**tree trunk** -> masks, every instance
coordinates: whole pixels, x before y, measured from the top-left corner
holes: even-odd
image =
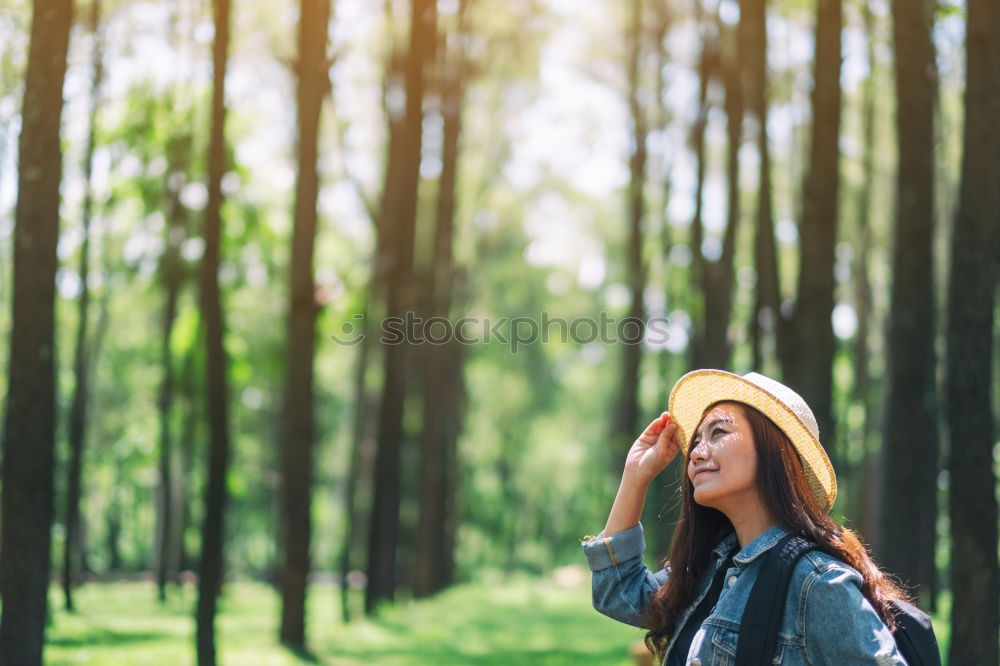
[[[447,346],[434,344],[425,350],[427,373],[425,387],[424,422],[420,442],[421,451],[420,466],[419,514],[415,545],[415,559],[412,584],[415,597],[426,597],[444,588],[443,557],[446,506],[451,492],[452,478],[448,475],[445,463],[446,432],[447,424],[444,417],[451,406],[444,404],[447,377],[445,373],[452,347],[450,341]]]
[[[853,510],[845,511],[847,515],[858,516],[858,529],[872,548],[878,550],[874,540],[876,533],[875,504],[880,494],[875,487],[878,476],[870,472],[877,453],[870,450],[869,441],[876,413],[874,403],[877,398],[871,390],[872,371],[870,365],[870,339],[874,315],[872,289],[869,266],[873,234],[872,229],[873,221],[871,212],[873,184],[875,177],[874,160],[876,135],[875,130],[875,17],[868,2],[862,4],[867,49],[867,62],[869,74],[863,89],[862,116],[863,176],[858,196],[857,239],[854,244],[854,260],[852,268],[854,302],[858,323],[853,346],[853,402],[863,405],[864,411],[863,423],[858,433],[848,435],[859,438],[864,456],[860,469],[853,466],[847,468],[848,477],[861,485]],[[856,470],[862,474],[859,479]]]
[[[89,369],[91,360],[88,355],[88,340],[90,291],[88,285],[93,196],[91,186],[99,93],[103,76],[101,38],[99,34],[101,1],[94,0],[91,5],[89,24],[93,40],[92,55],[92,76],[88,134],[84,159],[84,173],[85,189],[82,218],[83,236],[80,260],[81,293],[78,303],[78,324],[74,352],[74,390],[70,408],[68,428],[69,462],[67,469],[65,522],[66,534],[63,557],[62,582],[66,611],[74,612],[73,588],[77,584],[81,568],[82,554],[80,503],[82,479],[82,465],[86,431],[89,390]]]
[[[738,52],[731,48],[719,50],[719,66],[724,80],[728,146],[727,161],[728,213],[724,232],[722,253],[718,261],[704,261],[704,311],[705,327],[700,348],[700,357],[694,367],[729,368],[731,347],[728,336],[732,310],[736,235],[741,214],[739,174],[739,153],[742,141],[743,103],[740,79],[741,66]],[[718,21],[720,34],[725,35],[722,23]]]
[[[842,14],[841,0],[818,0],[815,33],[814,84],[812,95],[812,131],[810,160],[804,188],[803,217],[800,226],[800,267],[794,313],[789,324],[787,341],[792,347],[781,346],[780,350],[793,352],[781,358],[784,378],[797,390],[811,407],[816,418],[821,440],[833,464],[837,468],[833,411],[833,364],[836,342],[831,320],[834,304],[835,287],[834,268],[837,233],[839,189],[839,136],[841,109],[840,75]]]
[[[222,200],[221,181],[226,169],[224,82],[227,64],[230,16],[230,0],[213,0],[215,35],[213,46],[213,87],[210,142],[208,160],[208,200],[205,212],[204,234],[205,246],[202,260],[201,287],[202,317],[205,323],[207,408],[209,427],[209,453],[198,587],[196,648],[199,666],[213,666],[216,662],[215,639],[215,617],[223,570],[224,519],[227,499],[226,478],[229,457],[228,362],[224,341],[225,324],[218,278],[222,230],[221,208]]]
[[[640,102],[641,86],[640,66],[643,54],[643,0],[632,0],[632,14],[628,37],[629,49],[627,66],[628,88],[628,106],[632,132],[632,144],[629,164],[630,178],[627,194],[628,245],[625,259],[631,297],[628,319],[617,327],[623,359],[619,397],[610,442],[624,441],[635,436],[640,408],[638,391],[641,371],[642,346],[645,330],[645,314],[644,295],[647,277],[647,269],[643,256],[643,237],[642,226],[645,209],[644,189],[645,185],[647,154],[646,142],[648,130],[645,112]],[[610,462],[613,470],[621,466],[620,454],[614,445],[611,450]]]
[[[658,482],[651,486],[647,506],[656,509],[644,523],[650,526],[648,537],[652,552],[668,552],[679,511],[679,503],[674,500],[677,484],[676,465],[671,465],[663,472]],[[683,287],[683,280],[671,280],[672,268],[669,256],[672,243],[667,211],[670,195],[671,179],[670,174],[671,168],[669,151],[665,151],[660,173],[662,178],[661,193],[654,217],[658,222],[660,281],[664,289],[664,313],[669,313],[674,304],[674,292]],[[662,3],[653,3],[650,9],[654,18],[652,28],[656,68],[655,89],[656,97],[656,126],[659,131],[665,131],[671,123],[664,99],[666,86],[665,68],[671,57],[666,48],[666,39],[670,25],[673,10]],[[671,377],[670,367],[673,354],[665,347],[656,353],[656,371],[660,377]]]
[[[122,526],[122,510],[121,493],[119,487],[115,486],[112,492],[112,496],[108,504],[106,516],[106,544],[109,559],[108,572],[120,571],[123,567],[123,560],[121,556],[120,541]]]
[[[171,430],[171,421],[175,392],[174,362],[171,340],[183,278],[183,269],[180,247],[185,235],[185,210],[180,201],[180,186],[170,183],[175,177],[184,173],[190,161],[190,136],[181,135],[171,140],[168,148],[167,191],[166,203],[167,227],[161,269],[164,288],[164,306],[161,335],[161,350],[162,376],[158,404],[160,420],[159,482],[157,496],[156,569],[158,596],[160,603],[166,602],[166,584],[177,578],[179,562],[174,556],[176,552],[173,542],[176,534],[176,508],[174,472],[173,436]]]
[[[1000,269],[1000,243],[997,232],[1000,217],[1000,136],[995,125],[1000,111],[1000,8],[994,0],[969,0],[966,33],[967,76],[966,80],[964,142],[959,206],[951,243],[951,271],[948,296],[946,404],[950,447],[951,588],[953,594],[949,664],[1000,664],[1000,563],[998,559],[998,510],[993,452],[996,431],[991,397],[995,378],[991,371],[995,299]]]
[[[362,478],[374,479],[373,462],[376,445],[379,395],[369,392],[366,381],[367,367],[378,362],[380,348],[374,344],[372,322],[384,317],[384,301],[389,255],[385,233],[385,220],[388,199],[394,191],[403,142],[393,138],[402,132],[403,115],[395,113],[389,102],[389,89],[397,85],[402,73],[404,58],[395,49],[389,54],[382,86],[382,110],[386,117],[389,135],[389,151],[386,157],[381,210],[365,201],[375,232],[375,247],[372,256],[368,291],[361,309],[359,325],[361,334],[354,378],[355,407],[353,432],[354,436],[348,463],[349,475],[345,490],[345,535],[339,558],[341,574],[341,612],[344,623],[351,620],[348,583],[355,540],[368,540],[367,519],[371,516],[358,508],[364,503],[358,496],[366,487],[357,481]],[[384,2],[387,24],[392,25],[391,2]]]
[[[698,70],[699,74],[699,96],[696,119],[691,132],[696,165],[695,180],[694,209],[690,227],[691,273],[689,281],[692,287],[701,291],[701,299],[690,299],[690,306],[693,316],[693,333],[689,350],[690,364],[695,368],[706,367],[702,365],[705,353],[705,335],[706,327],[704,303],[705,289],[706,260],[703,254],[704,235],[703,214],[704,186],[706,167],[705,138],[709,108],[707,103],[709,86],[718,62],[718,45],[705,27],[700,2],[695,2],[697,27],[702,39]]]
[[[766,0],[741,0],[740,29],[740,51],[744,54],[743,87],[748,110],[755,117],[757,129],[757,146],[760,163],[756,215],[754,253],[757,274],[754,305],[749,323],[752,352],[752,367],[761,372],[769,372],[764,366],[765,359],[770,356],[764,345],[776,341],[779,349],[783,346],[780,310],[781,303],[774,232],[770,157],[767,124],[768,114]]]
[[[35,0],[34,5],[24,92],[19,151],[18,191],[14,226],[12,320],[5,421],[0,519],[0,595],[4,601],[0,621],[0,651],[6,663],[20,665],[41,664],[46,620],[54,496],[55,380],[54,315],[61,170],[60,122],[72,6],[71,0]]]
[[[110,301],[113,290],[106,283],[99,302],[97,322],[86,353],[89,362],[90,376],[88,380],[92,385],[94,370],[103,348],[110,322]],[[105,517],[107,529],[108,570],[116,570],[121,568],[121,558],[118,549],[118,536],[120,532],[120,504],[118,496],[120,486],[116,485],[112,490]],[[105,242],[101,244],[99,264],[109,270],[111,266],[109,247],[109,243]],[[91,570],[84,556],[81,562],[81,568],[85,571]],[[81,532],[81,545],[85,545],[86,541]],[[87,551],[85,547],[80,551],[85,557]]]
[[[365,380],[371,346],[369,323],[369,307],[373,286],[370,282],[361,314],[362,337],[357,343],[359,347],[354,372],[354,411],[353,434],[344,493],[344,505],[343,514],[345,523],[344,534],[338,557],[338,565],[341,576],[340,587],[340,608],[343,622],[350,622],[352,615],[349,600],[349,577],[352,570],[352,553],[356,535],[362,525],[358,500],[359,480],[371,475],[364,473],[371,468],[364,465],[371,459],[370,453],[373,446],[373,423],[369,417],[371,400]]]
[[[390,109],[390,128],[397,129],[390,137],[390,160],[399,158],[399,169],[389,166],[380,222],[380,237],[384,241],[386,266],[386,312],[389,317],[402,318],[412,305],[410,286],[413,280],[413,252],[422,137],[424,76],[425,63],[433,58],[436,24],[436,4],[431,0],[412,0],[409,52],[405,62],[405,115],[401,124],[394,123]],[[373,612],[378,602],[393,599],[396,585],[396,555],[399,527],[401,441],[403,437],[402,419],[406,390],[409,343],[405,340],[387,340],[384,349],[384,381],[378,416],[378,428],[374,483],[374,497],[369,538],[368,571],[365,605],[366,614]]]
[[[428,596],[442,590],[449,582],[448,563],[453,557],[447,551],[446,523],[455,486],[448,451],[453,425],[450,416],[456,412],[453,395],[456,369],[461,374],[460,350],[458,341],[450,339],[445,344],[425,343],[422,349],[425,357],[423,430],[420,441],[420,494],[418,528],[416,534],[413,591],[416,597]],[[439,42],[441,112],[443,116],[442,163],[437,203],[433,258],[430,274],[431,279],[429,317],[449,318],[455,278],[453,268],[453,244],[459,150],[464,92],[465,63],[464,54],[459,48],[450,56],[444,39]],[[464,18],[468,2],[464,0],[459,5],[458,37],[464,36]]]
[[[932,238],[934,209],[933,120],[935,70],[930,18],[923,3],[906,0],[892,2],[897,102],[898,175],[893,247],[891,300],[886,347],[888,351],[886,378],[887,394],[883,426],[885,454],[884,485],[885,498],[880,516],[883,550],[879,561],[915,589],[919,587],[922,605],[929,605],[935,571],[934,562],[937,508],[938,429],[934,342],[935,330]]]
[[[733,273],[736,245],[736,233],[740,215],[739,192],[739,151],[742,138],[743,111],[739,56],[731,50],[725,54],[719,43],[719,38],[706,35],[702,53],[701,74],[701,108],[696,145],[696,151],[699,164],[696,209],[692,238],[692,282],[701,294],[701,313],[697,320],[692,348],[691,365],[697,368],[728,368],[731,347],[727,336],[732,308]],[[708,113],[706,102],[707,87],[712,79],[721,74],[726,92],[727,136],[729,144],[727,163],[728,197],[728,211],[720,258],[713,260],[706,259],[701,250],[703,235],[701,193],[704,174],[704,136]],[[722,22],[716,20],[720,37],[725,34]]]
[[[329,85],[326,54],[330,0],[302,0],[299,27],[300,54],[296,64],[298,124],[298,164],[291,263],[290,294],[286,357],[288,364],[281,454],[284,531],[284,558],[282,576],[282,610],[280,636],[282,643],[305,651],[305,638],[307,577],[310,569],[311,501],[314,431],[314,413],[313,368],[317,309],[313,271],[313,259],[317,219],[317,202],[319,183],[317,168],[320,110]]]
[[[458,340],[450,341],[451,350],[445,362],[443,370],[445,374],[443,403],[449,406],[442,414],[445,425],[443,455],[443,465],[447,488],[444,500],[441,557],[439,565],[440,587],[444,588],[455,582],[455,552],[457,540],[457,530],[460,519],[459,508],[463,504],[459,501],[462,491],[458,455],[458,442],[462,428],[467,402],[467,395],[464,374],[464,366],[466,347]],[[461,293],[463,281],[460,277],[458,281],[458,293]]]
[[[181,435],[177,468],[179,473],[174,476],[174,488],[171,493],[174,504],[174,533],[169,542],[171,550],[167,555],[169,560],[177,563],[177,570],[172,572],[172,584],[181,585],[180,572],[193,569],[196,565],[194,555],[186,549],[185,538],[190,518],[191,499],[190,495],[191,481],[191,470],[197,448],[195,441],[201,435],[200,424],[204,422],[203,414],[199,407],[195,360],[196,348],[203,334],[203,321],[199,319],[195,336],[191,347],[186,352],[179,379],[179,388],[185,404],[184,406],[187,416],[184,420]]]
[[[164,204],[167,220],[163,255],[160,268],[164,289],[164,306],[161,335],[161,353],[162,375],[158,403],[160,429],[154,558],[159,602],[165,603],[167,582],[178,583],[181,561],[178,540],[182,538],[180,515],[184,510],[182,493],[183,485],[175,470],[177,465],[173,451],[174,438],[171,423],[176,390],[173,350],[170,342],[177,313],[179,295],[184,281],[184,269],[179,248],[187,233],[186,212],[180,200],[180,193],[185,181],[184,177],[191,160],[192,137],[189,132],[180,132],[168,140]],[[184,48],[178,42],[178,20],[181,9],[178,5],[170,15],[169,27],[172,40],[171,47],[178,50]],[[186,122],[191,120],[186,104],[178,104],[181,98],[174,89],[170,105],[174,113],[184,114]],[[185,422],[184,429],[189,431],[192,424]]]

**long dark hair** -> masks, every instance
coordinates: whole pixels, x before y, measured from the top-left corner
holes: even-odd
[[[899,585],[880,570],[855,532],[836,523],[818,503],[810,489],[799,457],[789,439],[769,418],[752,406],[736,402],[749,422],[757,453],[757,484],[763,503],[783,528],[817,542],[817,549],[839,559],[857,570],[863,579],[861,591],[890,630],[895,630],[895,610],[891,603],[893,599],[913,600]],[[672,567],[668,582],[654,593],[645,609],[644,627],[648,629],[645,642],[650,651],[662,659],[682,612],[695,600],[698,582],[708,569],[712,549],[734,529],[728,518],[719,510],[698,504],[693,498],[694,488],[687,474],[688,460],[685,456],[682,477],[682,508],[675,530],[669,558],[663,564]]]

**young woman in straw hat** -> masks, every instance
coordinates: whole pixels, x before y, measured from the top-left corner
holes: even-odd
[[[620,621],[648,630],[646,644],[664,665],[727,666],[734,664],[742,614],[767,551],[788,533],[800,534],[819,545],[801,556],[792,572],[773,661],[787,666],[879,664],[906,665],[890,630],[896,626],[892,599],[911,599],[879,569],[855,534],[829,517],[837,491],[835,473],[820,442],[815,418],[803,399],[788,387],[756,372],[742,376],[720,370],[697,370],[684,375],[672,389],[667,410],[644,430],[627,454],[622,481],[603,532],[581,542],[593,575],[593,604],[598,611]],[[684,457],[681,511],[666,566],[655,574],[643,565],[644,538],[639,520],[649,482],[680,452]],[[714,582],[718,597],[714,607],[700,603]]]

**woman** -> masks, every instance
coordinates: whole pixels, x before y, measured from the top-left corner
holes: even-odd
[[[680,378],[671,392],[667,410],[647,427],[628,452],[621,484],[603,532],[581,542],[593,575],[593,604],[598,611],[620,621],[647,629],[646,645],[665,665],[728,666],[734,663],[742,613],[767,550],[791,531],[814,541],[818,548],[803,554],[794,567],[779,629],[774,662],[786,665],[820,665],[891,664],[907,666],[890,633],[896,624],[891,599],[911,599],[877,567],[856,535],[829,517],[837,492],[835,473],[820,443],[815,418],[803,399],[787,386],[754,372],[741,376],[720,370],[696,370]],[[648,485],[680,451],[685,457],[682,505],[668,561],[656,574],[642,564],[644,541],[640,517]],[[699,605],[723,566],[726,574],[715,606]]]

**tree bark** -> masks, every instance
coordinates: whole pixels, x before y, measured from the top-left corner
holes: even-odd
[[[424,65],[433,58],[436,24],[436,4],[431,0],[412,0],[409,52],[405,62],[405,114],[399,126],[393,122],[391,108],[389,126],[399,131],[390,132],[390,160],[399,158],[399,168],[387,166],[387,179],[380,222],[380,236],[386,249],[386,312],[389,317],[402,318],[412,306],[413,256],[422,136],[424,77]],[[396,557],[399,528],[401,441],[404,433],[402,420],[406,391],[409,342],[404,340],[386,342],[384,349],[384,385],[378,413],[378,428],[374,483],[374,499],[369,537],[368,574],[365,603],[366,613],[372,613],[380,601],[393,599],[397,582]]]
[[[858,196],[857,239],[854,244],[854,260],[852,268],[854,303],[857,314],[858,324],[853,343],[853,377],[852,398],[855,403],[863,405],[864,411],[863,423],[858,433],[850,435],[859,438],[865,455],[859,468],[852,465],[847,468],[847,475],[861,485],[853,508],[844,513],[858,516],[859,530],[874,551],[878,549],[875,540],[877,533],[876,504],[881,494],[877,487],[878,475],[871,473],[878,451],[871,451],[869,445],[870,436],[877,411],[874,404],[878,398],[871,389],[872,378],[870,340],[874,316],[872,289],[869,266],[873,235],[872,194],[875,177],[874,160],[876,135],[875,128],[875,17],[868,2],[862,7],[867,47],[867,62],[869,74],[863,88],[862,115],[863,176]]]
[[[221,181],[226,169],[225,118],[225,79],[229,39],[230,0],[213,0],[215,35],[213,46],[213,86],[210,140],[208,159],[208,200],[205,212],[204,234],[205,246],[202,260],[201,285],[202,316],[205,324],[207,409],[209,426],[209,454],[198,586],[196,649],[199,666],[214,666],[216,662],[215,637],[215,618],[223,574],[224,517],[227,500],[226,480],[230,445],[228,361],[224,344],[225,324],[218,278],[221,249],[222,226],[221,211],[222,200]]]
[[[175,556],[177,552],[173,542],[176,537],[176,507],[174,471],[173,437],[171,422],[175,393],[174,359],[171,341],[184,275],[180,247],[185,235],[185,210],[180,201],[180,187],[172,180],[185,172],[190,160],[191,136],[182,134],[170,140],[168,145],[166,191],[167,228],[161,270],[164,289],[164,305],[161,336],[161,353],[162,375],[158,404],[160,420],[159,482],[157,496],[158,515],[156,539],[156,572],[159,602],[166,602],[166,584],[178,577],[179,562]]]
[[[453,553],[447,551],[446,523],[454,493],[455,478],[448,454],[452,425],[450,416],[457,411],[453,393],[456,373],[461,374],[461,348],[457,341],[450,339],[444,344],[425,342],[422,350],[425,358],[424,377],[423,429],[420,440],[420,497],[413,577],[413,593],[419,598],[441,591],[450,582],[448,572]],[[429,317],[447,319],[450,313],[455,279],[454,270],[453,245],[456,192],[466,68],[464,53],[460,48],[449,54],[446,40],[440,39],[439,46],[441,112],[443,117],[442,154],[442,170],[439,179],[433,259],[431,273]],[[459,9],[457,37],[464,37],[464,19],[468,1],[462,0]]]
[[[120,571],[124,565],[120,548],[120,540],[122,529],[122,511],[121,492],[120,487],[116,486],[111,492],[111,496],[105,517],[106,544],[109,559],[108,572]]]
[[[937,500],[938,422],[935,370],[934,263],[932,250],[934,203],[933,143],[935,70],[930,18],[922,2],[894,0],[892,4],[897,103],[898,172],[892,265],[891,301],[887,337],[887,394],[883,425],[885,456],[884,493],[887,500],[883,503],[880,519],[882,550],[880,562],[919,592],[922,606],[931,603],[930,592],[934,589]]]
[[[700,290],[701,299],[691,299],[690,305],[693,315],[693,332],[690,348],[690,362],[694,368],[704,367],[706,321],[704,308],[706,261],[702,250],[704,242],[703,207],[705,174],[706,170],[705,139],[709,109],[708,104],[708,89],[718,61],[718,44],[706,28],[702,14],[700,0],[695,3],[697,28],[701,38],[701,48],[698,67],[699,87],[697,114],[691,133],[691,140],[695,155],[695,182],[694,209],[690,227],[691,270],[690,283],[694,288]]]
[[[464,374],[466,347],[459,340],[451,340],[451,349],[443,368],[445,376],[442,402],[450,407],[443,409],[442,418],[445,423],[443,439],[443,465],[447,488],[444,500],[441,555],[438,571],[440,588],[444,588],[455,582],[455,554],[458,524],[460,520],[459,509],[462,490],[458,454],[458,445],[468,401]],[[464,278],[458,276],[456,294],[463,294]],[[466,299],[458,299],[460,303]]]
[[[643,0],[632,0],[632,11],[628,37],[629,49],[627,63],[628,97],[627,101],[632,132],[632,140],[629,168],[630,177],[627,193],[628,244],[625,258],[631,301],[626,326],[619,325],[616,330],[627,335],[618,340],[623,352],[618,406],[615,412],[611,442],[619,442],[635,435],[640,408],[638,395],[646,314],[644,296],[647,279],[647,268],[643,255],[643,220],[645,213],[644,189],[646,176],[648,123],[640,101],[641,87],[640,65],[643,57]],[[609,462],[612,469],[620,468],[620,456],[616,447],[612,447]]]
[[[74,352],[74,391],[71,401],[68,426],[69,462],[67,469],[65,522],[66,534],[63,556],[62,583],[66,611],[74,612],[73,589],[78,582],[82,559],[80,500],[82,492],[82,470],[89,402],[89,368],[92,360],[88,355],[88,343],[90,292],[88,285],[90,260],[91,222],[93,206],[92,178],[99,93],[103,76],[101,37],[99,33],[101,4],[100,0],[93,0],[89,17],[89,25],[93,41],[92,52],[92,71],[89,125],[84,160],[84,174],[85,188],[82,219],[83,237],[80,260],[81,293],[78,303],[78,324]]]
[[[727,197],[728,209],[721,257],[714,261],[704,261],[704,311],[705,327],[700,350],[700,357],[694,367],[729,368],[731,347],[728,336],[732,310],[736,236],[741,214],[739,174],[739,154],[742,142],[743,98],[740,81],[741,67],[739,54],[733,49],[719,49],[719,66],[724,80],[728,146],[726,171],[728,193]],[[720,21],[718,21],[720,34],[726,35]]]
[[[4,426],[0,523],[0,595],[4,601],[0,623],[0,652],[6,663],[17,665],[42,664],[50,563],[51,529],[54,509],[55,385],[55,324],[54,317],[61,169],[60,123],[72,7],[72,0],[35,0],[25,82],[19,150],[18,192],[14,226],[12,315],[7,400]]]
[[[668,551],[679,512],[679,503],[674,500],[678,479],[677,472],[678,465],[670,465],[661,475],[659,482],[651,486],[647,506],[653,512],[644,523],[652,526],[648,536],[651,549],[656,553]],[[671,176],[670,151],[665,151],[661,168],[660,195],[654,218],[658,221],[656,228],[659,245],[660,280],[664,288],[664,313],[669,313],[675,302],[674,293],[683,288],[683,280],[671,280],[673,270],[669,256],[672,244],[667,210],[670,198]],[[654,3],[651,7],[653,22],[652,28],[656,68],[655,89],[656,97],[656,126],[659,131],[665,131],[671,123],[664,99],[667,81],[664,72],[671,57],[667,50],[666,40],[672,17],[673,10],[664,3]],[[670,377],[672,355],[665,347],[656,353],[656,371],[660,377]]]
[[[950,478],[949,509],[951,521],[951,588],[953,594],[949,664],[1000,664],[1000,563],[998,559],[998,510],[993,452],[996,430],[991,398],[995,377],[991,371],[995,301],[1000,268],[1000,243],[997,232],[1000,219],[1000,139],[996,124],[1000,112],[1000,8],[994,0],[969,0],[966,33],[966,72],[964,144],[958,214],[951,239],[951,271],[948,296],[946,396]]]
[[[350,622],[352,615],[349,600],[349,577],[352,570],[352,552],[359,526],[363,527],[358,498],[359,480],[372,475],[365,473],[370,469],[371,453],[374,437],[372,421],[369,417],[372,400],[365,380],[371,346],[371,335],[369,323],[369,306],[371,302],[373,285],[369,283],[361,314],[361,324],[363,336],[357,344],[359,348],[354,371],[354,393],[353,436],[347,468],[347,477],[344,489],[344,505],[343,514],[345,523],[344,534],[337,559],[341,576],[340,589],[340,609],[343,622]]]
[[[319,182],[317,168],[320,111],[329,86],[326,51],[330,8],[330,0],[302,0],[299,27],[300,54],[296,66],[298,123],[298,165],[292,246],[287,346],[287,375],[282,443],[281,447],[284,532],[284,558],[282,576],[282,609],[280,637],[283,644],[305,651],[307,577],[310,570],[311,502],[314,431],[314,369],[315,325],[317,313],[313,267]]]
[[[374,343],[372,322],[384,317],[384,300],[389,254],[385,236],[387,201],[394,191],[403,142],[392,138],[402,132],[403,114],[394,113],[390,107],[389,91],[403,74],[403,56],[393,48],[390,52],[382,84],[382,110],[386,117],[389,136],[389,147],[385,162],[381,209],[366,200],[365,204],[375,232],[375,246],[372,254],[368,290],[361,308],[359,326],[361,336],[354,373],[354,388],[355,402],[352,446],[348,463],[349,476],[344,493],[345,537],[338,557],[342,577],[340,601],[342,618],[345,623],[351,620],[348,583],[355,540],[368,541],[370,510],[367,514],[358,507],[363,503],[359,496],[368,486],[357,482],[362,478],[374,480],[373,462],[376,445],[379,395],[368,390],[366,379],[368,365],[377,363],[381,349]],[[384,3],[386,24],[392,25],[392,3],[388,1]]]
[[[205,421],[198,394],[199,388],[195,375],[199,369],[196,363],[197,350],[202,338],[204,328],[203,320],[199,319],[195,335],[191,346],[185,353],[184,360],[179,377],[178,388],[183,399],[186,416],[180,438],[178,467],[179,473],[174,476],[174,488],[171,494],[174,504],[174,533],[169,542],[171,550],[168,554],[168,560],[177,563],[177,569],[171,582],[180,585],[180,572],[194,569],[196,565],[196,557],[186,547],[185,538],[190,520],[192,499],[190,495],[192,466],[197,448],[196,439],[202,435],[200,425]]]
[[[764,344],[775,340],[778,348],[783,346],[780,306],[781,302],[774,231],[770,155],[767,122],[768,114],[766,0],[740,0],[741,11],[739,27],[740,51],[744,54],[743,87],[747,108],[756,120],[757,130],[756,140],[760,164],[755,227],[754,258],[757,273],[753,308],[749,324],[752,353],[752,366],[759,371],[768,372],[763,363],[768,355]]]
[[[841,108],[840,78],[842,14],[841,0],[819,0],[817,4],[815,36],[814,83],[812,94],[812,134],[809,166],[804,186],[803,217],[800,227],[800,266],[795,306],[788,325],[789,335],[781,346],[783,376],[802,396],[812,409],[818,425],[821,440],[835,468],[838,462],[832,405],[833,395],[833,363],[836,345],[832,322],[835,286],[834,267],[837,236],[839,189],[839,139]]]
[[[728,333],[732,308],[733,273],[736,245],[736,233],[740,217],[739,188],[739,153],[742,137],[743,104],[740,77],[741,70],[739,54],[730,49],[724,49],[718,41],[726,35],[721,20],[716,19],[719,37],[706,36],[702,54],[701,73],[701,108],[696,147],[697,157],[699,161],[696,212],[693,228],[693,242],[692,283],[697,287],[701,300],[701,314],[697,318],[692,348],[691,365],[697,368],[728,368],[730,352]],[[726,98],[728,152],[726,169],[728,185],[728,213],[723,235],[722,252],[718,259],[708,260],[701,251],[703,236],[701,193],[704,174],[704,136],[708,113],[706,102],[707,87],[712,79],[722,75]]]

